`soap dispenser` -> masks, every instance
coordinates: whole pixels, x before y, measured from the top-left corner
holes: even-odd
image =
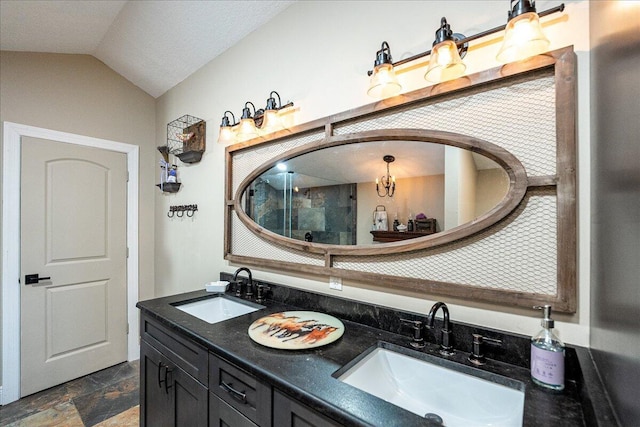
[[[531,339],[531,372],[532,380],[538,385],[555,390],[563,390],[565,385],[565,380],[564,376],[565,370],[565,348],[563,342],[553,333],[554,322],[551,318],[551,305],[535,306],[534,309],[543,310],[543,318],[541,323],[543,328],[538,334]]]

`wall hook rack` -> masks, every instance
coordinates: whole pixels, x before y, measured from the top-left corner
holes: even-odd
[[[185,215],[190,218],[194,216],[195,213],[198,209],[197,204],[192,204],[190,205],[174,205],[170,206],[167,215],[169,218],[173,218],[175,216],[179,218],[183,217]]]

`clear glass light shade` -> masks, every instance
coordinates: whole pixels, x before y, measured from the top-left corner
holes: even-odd
[[[550,43],[543,33],[537,13],[533,12],[528,12],[511,19],[506,26],[503,45],[497,55],[496,59],[503,63],[518,61],[536,55],[546,52],[548,50]]]
[[[235,142],[235,134],[234,129],[230,126],[221,126],[220,129],[219,133],[218,142],[221,143],[225,144]]]
[[[369,88],[367,92],[368,95],[377,98],[384,98],[396,95],[399,93],[402,88],[397,79],[392,64],[385,63],[375,67],[372,74]]]
[[[458,78],[463,75],[466,69],[466,65],[462,61],[455,42],[451,40],[446,40],[433,47],[430,57],[428,68],[424,76],[426,80],[437,83]]]
[[[266,134],[270,133],[275,132],[282,129],[283,127],[278,110],[268,110],[264,112],[263,121],[261,127],[262,133]]]
[[[255,122],[253,118],[246,118],[240,120],[239,127],[237,135],[239,140],[245,141],[254,138],[258,136],[256,127]]]

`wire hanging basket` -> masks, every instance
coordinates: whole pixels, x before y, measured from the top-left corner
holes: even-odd
[[[167,124],[167,152],[176,156],[184,163],[195,163],[200,161],[206,148],[206,122],[202,119],[189,115],[185,115]]]

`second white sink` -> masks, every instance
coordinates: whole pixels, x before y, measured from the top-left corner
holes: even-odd
[[[450,369],[439,365],[445,362],[456,365],[452,362],[439,360],[431,356],[422,356],[433,359],[435,363],[413,357],[385,348],[378,347],[340,375],[339,380],[421,416],[440,417],[446,427],[465,426],[521,426],[524,412],[524,385],[517,381],[501,377],[506,382],[518,388],[510,387]],[[484,371],[483,375],[498,377]]]
[[[230,298],[220,295],[213,297],[192,302],[180,303],[174,306],[178,309],[209,323],[215,323],[235,317],[250,313],[265,307],[260,305]]]

